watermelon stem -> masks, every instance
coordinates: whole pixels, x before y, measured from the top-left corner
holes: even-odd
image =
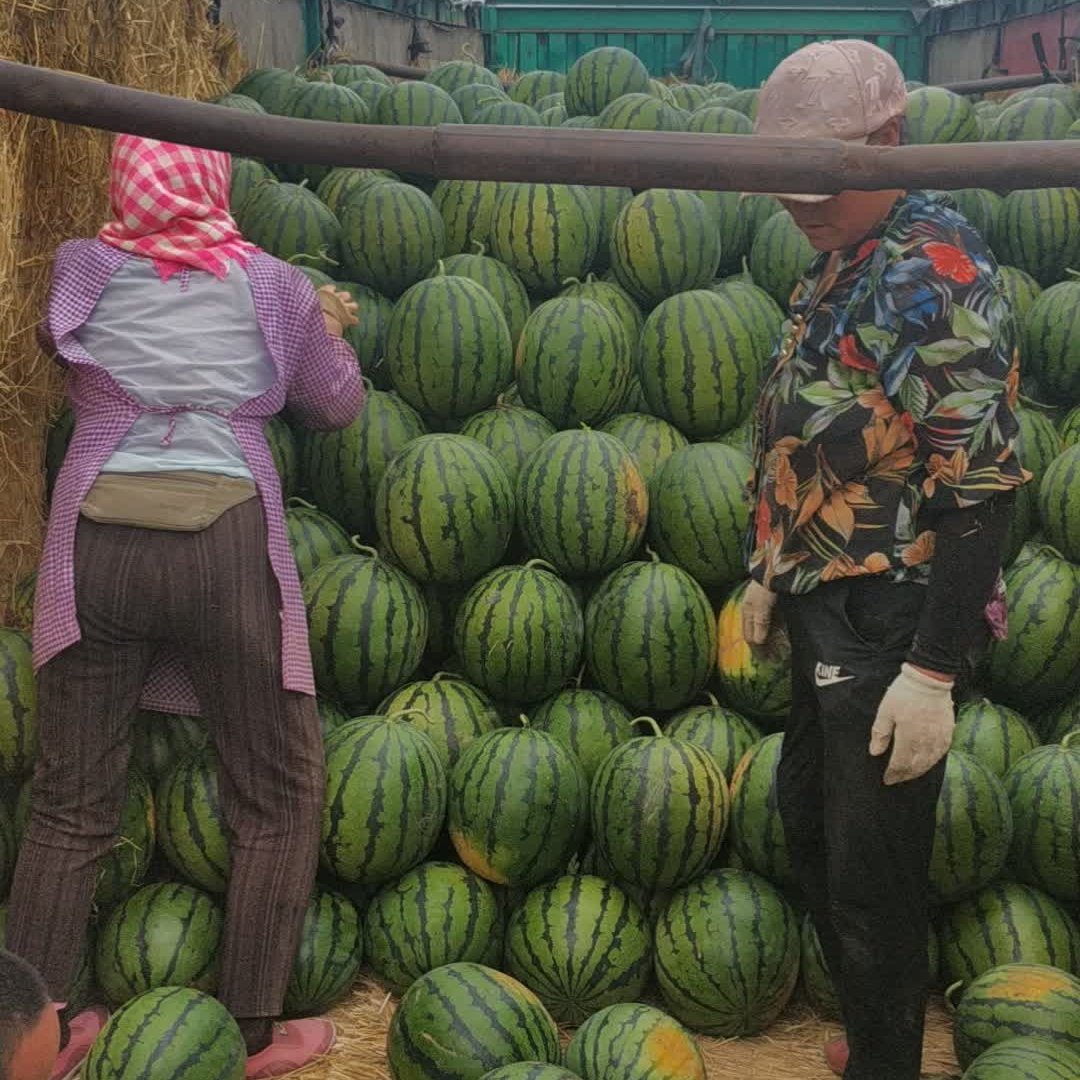
[[[541,568],[548,571],[557,576],[558,572],[555,566],[543,559],[536,558],[528,561],[523,565],[525,569]]]
[[[480,256],[484,255],[486,251],[486,247],[484,243],[476,239],[471,241],[472,247],[475,249],[475,253]]]
[[[460,680],[461,676],[456,673],[448,671],[439,671],[434,674],[432,681],[437,682],[444,680]]]
[[[631,722],[631,726],[642,724],[648,725],[651,729],[654,736],[662,736],[663,732],[655,719],[648,716],[642,716],[636,718]]]
[[[713,707],[719,707],[720,703],[716,696],[710,691],[702,691],[700,696],[704,698],[709,705]]]
[[[361,554],[367,555],[372,558],[379,559],[379,553],[377,549],[371,546],[363,544],[360,537],[358,535],[350,537],[350,542],[355,550]]]
[[[944,993],[944,997],[947,1007],[950,1012],[955,1012],[958,1006],[954,999],[956,992],[964,986],[964,982],[961,980],[954,983],[947,988]]]
[[[388,721],[393,721],[412,716],[427,716],[423,709],[413,708],[393,712],[385,717]]]
[[[1071,749],[1074,740],[1080,739],[1080,729],[1076,729],[1067,733],[1062,740],[1061,746],[1066,749]]]
[[[299,507],[314,510],[317,508],[313,504],[298,496],[293,496],[288,499],[287,504],[288,507]]]
[[[656,551],[646,544],[644,551],[653,563],[659,563],[662,561]]]
[[[527,728],[531,725],[528,717],[525,713],[521,713],[518,718],[520,723],[520,727]]]

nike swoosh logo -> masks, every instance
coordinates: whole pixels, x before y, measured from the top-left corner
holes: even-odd
[[[847,676],[834,676],[823,679],[819,677],[815,677],[815,684],[818,688],[822,688],[849,681],[855,678],[854,674]]]

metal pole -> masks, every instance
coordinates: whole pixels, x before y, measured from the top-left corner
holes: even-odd
[[[833,194],[846,189],[879,190],[914,187],[953,189],[977,186],[998,190],[1075,185],[1080,171],[1080,140],[886,148],[846,144],[838,141],[581,129],[451,125],[434,128],[402,128],[331,123],[255,114],[111,85],[45,69],[0,60],[0,107],[54,120],[233,152],[280,162],[379,167],[446,178],[620,186]]]
[[[1012,76],[1003,76],[944,84],[943,88],[961,95],[978,94],[1027,88],[1057,81],[1071,82],[1071,75],[1067,70],[1050,71],[1051,78],[1047,79],[1041,72],[1033,74]]]

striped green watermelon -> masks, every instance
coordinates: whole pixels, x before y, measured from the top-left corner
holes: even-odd
[[[635,412],[622,414],[605,423],[600,430],[620,440],[634,456],[641,476],[647,485],[651,485],[653,480],[673,454],[689,445],[685,436],[674,426],[661,418],[642,413]]]
[[[405,183],[388,181],[362,187],[347,195],[341,213],[341,227],[343,260],[350,279],[366,285],[387,296],[396,297],[428,275],[441,257],[445,247],[445,231],[441,217],[429,197],[421,190]]]
[[[326,70],[334,82],[343,85],[349,85],[359,81],[373,82],[388,87],[392,85],[390,78],[382,71],[369,65],[345,62],[341,62],[329,66]]]
[[[560,691],[542,703],[530,715],[530,727],[553,736],[575,755],[583,768],[587,781],[591,782],[598,768],[609,753],[632,737],[631,715],[616,699],[600,691],[576,688],[568,688]]]
[[[366,397],[364,408],[350,425],[337,431],[306,433],[303,460],[305,485],[315,503],[352,533],[371,540],[375,537],[374,496],[387,465],[406,446],[427,431],[418,413],[396,394],[372,390]]]
[[[1012,567],[1037,529],[1037,490],[1029,483],[1017,489],[1012,509],[1002,557],[1002,568]]]
[[[1045,707],[1066,696],[1076,687],[1080,676],[1075,660],[1080,653],[1080,570],[1051,549],[1038,548],[1029,559],[1019,561],[1006,571],[1005,579],[1009,600],[1009,625],[1006,640],[992,642],[989,649],[987,671],[989,692],[994,699],[1021,709]]]
[[[694,192],[672,189],[651,189],[638,195],[622,208],[613,226],[610,244],[610,259],[615,278],[641,304],[649,308],[678,293],[707,286],[716,274],[721,254],[718,228],[704,203]]]
[[[1080,442],[1080,407],[1074,407],[1061,420],[1059,426],[1059,432],[1062,442],[1062,449],[1067,449]]]
[[[740,867],[758,874],[779,888],[788,888],[796,884],[779,809],[777,779],[783,744],[783,733],[773,733],[751,747],[738,763],[732,777],[731,849]]]
[[[387,170],[346,167],[338,167],[330,170],[318,185],[316,192],[319,199],[336,215],[340,215],[349,197],[359,190],[386,180],[397,180],[396,176]]]
[[[1008,797],[1000,780],[988,767],[969,755],[954,748],[948,755],[943,783],[937,803],[935,837],[929,873],[930,889],[933,900],[939,903],[951,902],[976,892],[996,879],[1005,867],[1013,837],[1013,824]]]
[[[220,909],[209,895],[191,886],[168,883],[150,885],[141,889],[112,911],[97,936],[95,968],[97,979],[110,1005],[119,1006],[147,991],[166,986],[185,986],[212,993],[217,990],[220,951],[224,920]]]
[[[766,291],[748,280],[729,277],[712,285],[711,289],[721,295],[736,298],[741,305],[743,316],[748,320],[761,364],[761,370],[764,371],[781,337],[785,315],[781,308]]]
[[[578,186],[520,183],[501,185],[493,210],[490,231],[491,253],[516,273],[528,289],[547,294],[556,292],[567,278],[580,277],[588,270],[595,257],[600,235],[597,214],[586,188]]]
[[[237,224],[245,238],[282,260],[304,264],[330,273],[339,263],[342,234],[341,225],[336,217],[308,188],[292,183],[256,185],[240,209]]]
[[[679,110],[657,98],[645,93],[632,93],[621,96],[609,104],[598,116],[597,127],[615,130],[661,131],[675,132],[687,130]]]
[[[704,687],[712,670],[716,645],[716,625],[710,604],[700,585],[682,569],[658,561],[629,563],[608,575],[593,594],[586,610],[585,650],[588,667],[597,685],[634,710],[671,710],[688,704]]]
[[[709,694],[710,704],[686,708],[673,715],[665,725],[665,734],[694,743],[710,753],[730,786],[737,767],[747,752],[762,740],[762,734],[756,726],[736,712],[718,704]]]
[[[507,94],[499,87],[495,87],[485,84],[469,84],[455,91],[452,95],[452,99],[459,108],[465,123],[471,124],[479,111],[488,105],[507,100]]]
[[[638,367],[643,392],[652,412],[668,420],[691,439],[712,440],[735,427],[749,415],[760,380],[762,350],[756,339],[754,324],[747,319],[742,298],[730,293],[719,293],[705,288],[680,293],[660,303],[647,318],[642,335]]]
[[[29,771],[35,759],[37,748],[36,698],[29,637],[18,631],[0,628],[0,776],[14,779]]]
[[[481,442],[499,461],[511,482],[515,483],[524,464],[557,430],[542,414],[523,407],[505,404],[501,400],[492,408],[475,414],[462,426],[460,434]]]
[[[444,824],[447,795],[447,776],[435,744],[421,730],[392,716],[355,720],[339,729],[327,744],[326,795],[322,818],[321,860],[323,867],[345,882],[379,885],[392,881],[423,861],[432,849]]]
[[[1029,87],[1013,93],[1006,99],[1005,104],[1010,106],[1016,103],[1033,98],[1045,98],[1057,101],[1066,106],[1073,114],[1080,114],[1080,95],[1074,85],[1070,83],[1051,82]]]
[[[291,118],[345,123],[364,124],[368,122],[369,114],[367,106],[360,97],[345,85],[338,85],[332,82],[308,82],[301,82],[286,101],[283,108],[284,114]],[[280,171],[286,179],[297,183],[304,179],[313,187],[317,187],[333,168],[328,165],[308,165],[288,164],[280,167]]]
[[[1080,1051],[1080,980],[1064,971],[1040,964],[1017,963],[1001,965],[985,973],[967,988],[954,1014],[954,1047],[961,1066],[967,1068],[990,1048],[1024,1036],[1045,1040],[1054,1046],[1071,1051]],[[1018,1080],[1024,1074],[1012,1073],[1009,1078]],[[1036,1074],[1038,1080],[1049,1080],[1045,1074]]]
[[[411,287],[399,300],[388,325],[385,352],[387,369],[396,391],[424,415],[441,420],[461,420],[492,404],[514,377],[514,354],[508,325],[493,295],[471,279],[440,273]]]
[[[1061,438],[1051,419],[1043,412],[1031,406],[1018,406],[1015,411],[1019,427],[1014,447],[1023,466],[1032,473],[1031,488],[1037,491],[1042,483],[1043,478],[1050,466],[1063,450]]]
[[[497,700],[527,704],[540,701],[564,685],[578,672],[583,646],[583,618],[579,603],[570,587],[536,560],[523,566],[507,566],[492,571],[471,588],[460,605],[455,621],[454,640],[464,676]]]
[[[717,680],[725,702],[738,711],[768,727],[774,728],[786,717],[791,700],[791,675],[790,642],[785,628],[777,620],[765,645],[749,645],[743,636],[741,606],[746,587],[742,584],[730,594],[719,614],[717,636]]]
[[[712,872],[675,895],[659,919],[655,934],[656,971],[663,997],[673,1015],[694,1030],[721,1037],[748,1035],[764,1030],[781,1014],[791,997],[797,981],[800,950],[798,917],[779,891],[755,874],[726,868]]]
[[[557,1021],[575,1026],[599,1010],[613,1004],[639,1000],[651,978],[652,946],[649,924],[637,905],[620,888],[596,876],[567,875],[531,891],[512,915],[507,926],[505,967],[509,973],[535,992]]]
[[[396,126],[432,127],[448,123],[462,123],[461,113],[450,94],[440,87],[428,82],[402,81],[393,87],[379,98],[373,118],[374,123]]]
[[[277,182],[271,171],[262,163],[249,158],[234,157],[232,161],[230,185],[229,207],[233,217],[238,218],[246,201],[257,186],[273,184]]]
[[[499,183],[488,181],[443,180],[438,183],[432,193],[432,200],[444,222],[446,234],[445,250],[449,256],[473,251],[476,245],[488,245],[495,203],[502,187]],[[447,273],[455,272],[448,268]]]
[[[1010,141],[1056,140],[1065,138],[1076,117],[1074,111],[1061,102],[1045,98],[1028,98],[1004,109],[986,131],[992,141]]]
[[[284,517],[289,542],[301,579],[311,573],[319,563],[336,556],[351,553],[352,547],[348,534],[334,519],[301,500],[293,499]]]
[[[497,87],[501,86],[498,77],[494,72],[480,64],[462,59],[441,62],[425,76],[425,82],[433,84],[451,94],[462,87],[471,84],[485,84]]]
[[[249,97],[256,101],[269,113],[282,114],[285,103],[302,80],[292,72],[276,68],[265,68],[252,71],[237,83],[232,89],[232,93]]]
[[[569,279],[559,296],[590,300],[610,309],[618,318],[627,334],[633,354],[637,355],[638,345],[644,321],[641,310],[627,291],[614,282],[598,279],[591,273],[583,280]],[[622,189],[600,189],[620,191]]]
[[[519,278],[503,263],[478,251],[476,253],[455,255],[443,261],[442,266],[445,274],[471,279],[490,293],[506,319],[512,343],[515,347],[531,310],[528,294]]]
[[[924,87],[911,92],[908,97],[904,128],[904,141],[910,144],[979,142],[979,125],[974,109],[970,101],[941,87]]]
[[[330,735],[350,720],[349,715],[342,707],[326,698],[318,698],[316,704],[324,743]]]
[[[204,718],[139,711],[132,720],[131,735],[131,764],[155,787],[179,760],[199,751],[207,744],[208,726]]]
[[[756,120],[759,97],[759,89],[742,89],[726,97],[724,102],[726,106],[742,113],[752,120]]]
[[[1034,750],[1012,766],[1005,780],[1015,826],[1013,845],[1009,861],[1010,876],[1024,883],[1035,886],[1073,907],[1080,901],[1080,736],[1067,736],[1064,744],[1045,746]]]
[[[435,671],[447,662],[456,667],[457,661],[452,658],[454,623],[459,606],[467,591],[464,587],[427,584],[423,588],[424,599],[429,613],[429,636],[424,658],[427,671]]]
[[[652,891],[675,888],[695,879],[713,863],[723,842],[728,824],[730,802],[727,784],[717,763],[708,752],[696,744],[659,734],[635,738],[618,746],[602,762],[593,779],[591,795],[592,833],[598,852],[623,883]]]
[[[592,50],[576,60],[567,74],[565,85],[566,104],[570,114],[598,116],[613,102],[623,95],[647,92],[649,85],[649,74],[644,64],[632,53],[619,47],[606,46]]]
[[[363,957],[360,921],[354,904],[343,895],[332,891],[316,890],[306,912],[284,999],[284,1014],[290,1016],[310,1015],[320,1013],[341,999],[352,988]]]
[[[499,563],[507,549],[514,523],[514,488],[495,455],[474,440],[462,435],[437,434],[418,437],[388,464],[376,493],[374,509],[381,550],[417,581],[447,584],[468,584]]]
[[[210,746],[180,761],[162,780],[157,791],[157,841],[168,862],[186,880],[211,893],[220,894],[226,891],[230,865],[229,842],[219,794],[218,760]]]
[[[556,91],[543,97],[535,102],[527,102],[524,104],[530,104],[535,108],[537,112],[542,114],[546,111],[560,106],[565,110],[565,93],[562,91]]]
[[[526,889],[547,880],[564,867],[585,836],[588,807],[588,788],[583,768],[574,755],[553,736],[527,727],[499,729],[477,738],[465,749],[451,772],[448,817],[450,837],[461,861],[472,871],[497,884]]]
[[[389,715],[400,714],[402,718],[430,737],[448,771],[453,766],[463,751],[473,740],[502,725],[498,710],[484,693],[464,680],[445,673],[439,673],[432,679],[410,683],[386,698],[378,707],[378,712]]]
[[[0,801],[0,902],[7,897],[13,879],[18,853],[18,845],[12,816],[6,806]]]
[[[1080,298],[1080,282],[1069,280],[1048,288],[1035,300],[1028,314],[1025,326],[1026,344],[1024,359],[1031,376],[1037,381],[1040,391],[1056,402],[1071,406],[1080,402],[1080,351],[1074,341],[1074,313],[1071,306]]]
[[[1051,744],[1060,744],[1073,730],[1080,730],[1080,696],[1074,695],[1045,712],[1038,715],[1035,719],[1035,725],[1044,743]]]
[[[607,573],[630,557],[643,537],[650,507],[645,484],[632,454],[618,439],[602,432],[585,429],[560,432],[546,441],[524,464],[517,482],[518,523],[530,552],[548,561],[559,573],[573,578]]]
[[[264,425],[264,433],[281,486],[282,496],[286,501],[294,495],[298,486],[299,472],[299,454],[296,439],[290,427],[280,415],[274,415]]]
[[[787,308],[791,295],[817,254],[807,238],[795,223],[789,212],[781,211],[766,222],[753,239],[749,264],[754,283],[764,288],[782,308]]]
[[[365,103],[370,117],[374,115],[379,101],[384,94],[390,89],[389,85],[369,80],[362,80],[347,84],[349,88]]]
[[[712,98],[712,94],[706,86],[692,83],[678,83],[667,87],[668,92],[674,104],[678,107],[687,111],[692,112],[710,102]]]
[[[665,560],[682,567],[704,586],[727,586],[739,581],[745,573],[743,547],[750,511],[745,484],[753,469],[750,460],[739,451],[719,443],[700,443],[676,451],[660,469],[653,487],[649,521],[649,538],[652,548]]]
[[[1080,1074],[1080,1050],[1049,1038],[1038,1036],[1022,1036],[994,1044],[976,1059],[965,1073],[965,1080],[1072,1080]]]
[[[1061,280],[1065,269],[1080,263],[1080,191],[1073,188],[1046,188],[1013,191],[1006,195],[999,217],[999,223],[995,238],[995,253],[1001,263],[1020,268],[1029,274],[1045,288]]]
[[[545,126],[554,128],[562,126],[563,122],[568,118],[567,110],[564,104],[559,104],[548,108],[540,112],[540,121]]]
[[[211,103],[227,108],[252,113],[265,114],[266,110],[255,99],[242,94],[232,93],[226,93],[211,100]]]
[[[485,105],[476,112],[472,119],[472,123],[479,125],[523,126],[542,126],[542,121],[536,110],[526,105],[506,100],[502,100]]]
[[[704,204],[719,233],[721,253],[717,273],[723,275],[742,273],[745,258],[749,255],[751,242],[750,231],[751,222],[741,195],[737,192],[700,190],[695,192]]]
[[[601,422],[616,411],[625,393],[633,365],[632,345],[619,318],[612,309],[593,300],[570,297],[559,297],[541,304],[527,320],[517,347],[517,385],[525,404],[539,412],[558,428],[564,429]]]
[[[963,189],[949,193],[956,205],[958,210],[985,240],[988,246],[992,245],[1003,198],[995,192],[985,189]]]
[[[1073,446],[1057,457],[1047,470],[1040,486],[1038,499],[1039,517],[1046,540],[1067,558],[1075,562],[1080,561],[1080,508],[1076,507],[1075,493],[1080,466],[1080,446]]]
[[[966,702],[958,708],[951,748],[967,753],[978,760],[998,777],[1004,777],[1011,767],[1039,745],[1039,736],[1030,723],[1019,713],[1005,706],[995,704],[985,698]]]
[[[571,116],[560,125],[565,128],[591,129],[597,127],[597,118],[586,116]]]
[[[708,104],[698,109],[693,113],[687,126],[688,131],[698,133],[737,135],[738,134],[752,134],[753,124],[744,114],[722,105]]]
[[[411,579],[373,554],[342,555],[319,565],[303,584],[309,624],[312,656],[317,685],[327,696],[356,706],[378,701],[411,676],[419,664],[426,644],[428,628],[427,610],[420,590]]]
[[[510,90],[512,100],[535,106],[540,101],[551,94],[565,91],[567,77],[561,73],[549,70],[534,70],[521,75]]]
[[[561,1056],[558,1028],[537,997],[510,976],[475,963],[451,963],[419,977],[406,992],[392,1019],[386,1048],[392,1080],[479,1080],[495,1068],[524,1061],[557,1063]]]
[[[457,863],[425,862],[379,892],[365,911],[363,928],[364,956],[378,979],[394,992],[403,995],[413,982],[429,972],[450,963],[471,962],[497,967],[502,965],[504,918],[494,886]]]
[[[748,195],[742,205],[747,218],[749,241],[753,240],[768,221],[778,213],[782,212],[783,208],[779,201],[771,195]],[[780,306],[786,308],[786,297]]]
[[[526,1062],[517,1062],[512,1064],[502,1066],[486,1074],[483,1080],[579,1080],[576,1076],[560,1066],[540,1063]]]
[[[1074,972],[1080,969],[1080,929],[1071,914],[1053,898],[1029,886],[1003,881],[987,887],[975,895],[943,910],[938,927],[942,949],[942,962],[946,983],[961,982],[969,983],[993,967],[1008,963],[1047,964]]]
[[[566,1050],[566,1065],[577,1076],[587,1080],[706,1080],[706,1067],[696,1040],[682,1025],[658,1009],[644,1004],[615,1004],[594,1014],[577,1029]]]
[[[221,1003],[197,990],[180,987],[165,987],[147,992],[132,1000],[112,1016],[90,1049],[82,1073],[84,1080],[180,1080],[187,1077],[203,1080],[244,1080],[247,1055],[244,1039],[235,1021]]]

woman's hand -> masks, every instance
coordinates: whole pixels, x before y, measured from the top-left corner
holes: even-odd
[[[333,285],[327,285],[317,290],[317,295],[323,314],[327,332],[336,337],[342,337],[345,329],[357,325],[358,305],[347,291],[338,289]]]

